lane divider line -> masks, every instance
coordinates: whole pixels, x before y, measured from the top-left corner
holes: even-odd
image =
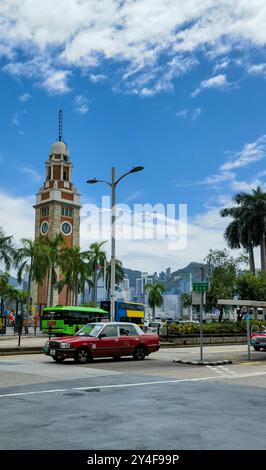
[[[92,390],[97,389],[124,388],[131,387],[152,385],[169,384],[175,384],[187,382],[196,382],[212,380],[221,380],[225,378],[229,380],[243,378],[266,375],[266,371],[264,372],[255,372],[246,374],[232,375],[215,376],[211,376],[196,378],[188,378],[182,379],[166,380],[146,382],[123,384],[100,385],[79,387],[75,387],[68,389],[64,389],[44,390],[40,391],[20,392],[16,393],[0,394],[0,398],[9,397],[13,397],[30,395],[52,393],[67,392],[75,390]]]

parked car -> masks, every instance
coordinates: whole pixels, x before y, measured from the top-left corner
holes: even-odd
[[[261,349],[266,349],[266,329],[262,329],[261,331],[253,331],[251,334],[251,344],[254,348],[255,351],[259,351]]]
[[[159,334],[161,327],[162,329],[163,323],[160,321],[150,321],[146,327],[145,330],[147,332],[153,332]]]
[[[144,333],[138,325],[131,323],[117,322],[105,323],[90,323],[86,325],[73,336],[69,336],[61,338],[53,338],[45,343],[44,354],[51,356],[57,362],[63,362],[64,359],[73,358],[75,362],[83,364],[93,360],[94,358],[105,357],[112,357],[116,360],[122,356],[132,356],[136,360],[142,360],[151,353],[159,350],[160,346],[160,340],[158,335],[153,333]]]

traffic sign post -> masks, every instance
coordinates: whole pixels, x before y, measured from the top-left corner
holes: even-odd
[[[193,283],[193,292],[207,292],[209,289],[209,283],[207,282],[195,282],[197,283]]]
[[[209,283],[205,281],[203,281],[204,277],[204,273],[203,268],[200,268],[201,272],[201,277],[202,281],[200,282],[195,282],[192,284],[192,288],[193,292],[199,292],[200,294],[200,362],[203,362],[203,311],[204,293],[206,293],[209,289]]]
[[[250,347],[250,321],[252,318],[252,317],[248,312],[247,314],[246,312],[245,317],[247,328],[247,338],[248,354],[248,360],[252,359],[251,358]]]

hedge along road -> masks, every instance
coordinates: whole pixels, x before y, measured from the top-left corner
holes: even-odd
[[[7,376],[0,392],[1,419],[0,424],[1,441],[0,445],[2,449],[172,449],[265,449],[264,426],[266,415],[264,403],[266,380],[266,367],[263,360],[247,364],[236,364],[226,367],[199,367],[176,365],[171,361],[176,351],[162,350],[140,363],[127,359],[117,362],[107,359],[83,366],[75,365],[70,361],[60,365],[53,362],[48,357],[36,355],[30,356],[5,357],[0,359],[0,378]],[[215,347],[216,352],[231,347]]]

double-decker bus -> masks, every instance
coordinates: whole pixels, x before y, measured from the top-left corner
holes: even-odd
[[[56,336],[73,335],[83,326],[88,323],[105,321],[109,321],[109,313],[103,309],[95,307],[61,306],[51,306],[43,309],[41,316],[41,322],[40,327],[43,333],[49,333]]]
[[[130,302],[120,301],[115,301],[115,321],[122,322],[131,322],[137,324],[141,327],[145,326],[144,325],[144,320],[145,312],[144,305],[141,303]],[[110,301],[101,301],[100,307],[109,313],[110,313]]]

